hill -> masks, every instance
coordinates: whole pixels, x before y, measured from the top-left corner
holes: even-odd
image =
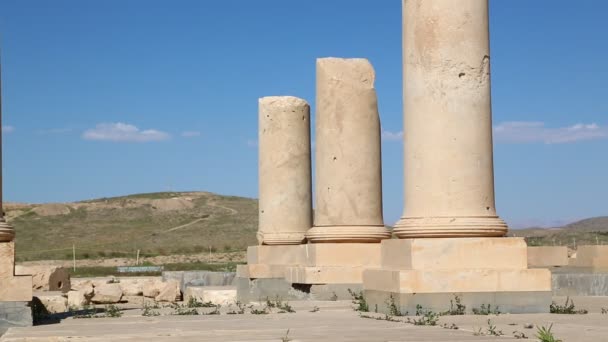
[[[543,228],[535,227],[510,231],[509,235],[512,236],[526,237],[529,245],[562,245],[574,247],[574,245],[595,244],[608,244],[608,217],[596,217],[586,219],[555,228]]]
[[[242,197],[224,196],[206,192],[163,192],[99,199],[70,203],[32,204],[4,203],[7,220],[16,228],[16,257],[18,261],[72,258],[72,245],[76,247],[77,258],[117,257],[134,256],[137,250],[144,256],[203,253],[210,251],[245,250],[248,245],[256,244],[255,235],[257,228],[257,200]]]

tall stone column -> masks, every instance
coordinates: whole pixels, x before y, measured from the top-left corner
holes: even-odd
[[[258,240],[260,244],[273,245],[301,244],[305,239],[305,233],[312,225],[311,148],[310,139],[310,107],[304,100],[289,96],[265,97],[259,100],[259,221]]]
[[[380,126],[374,82],[375,76],[373,68],[366,59],[317,58],[316,133],[316,165],[314,227],[306,234],[310,242],[376,242],[391,237],[383,222],[382,205],[381,156]]]
[[[507,231],[507,224],[496,215],[494,193],[490,81],[490,61],[488,15],[488,0],[403,0],[404,153],[405,201],[404,213],[393,232],[400,238],[429,237],[481,237],[504,236]]]
[[[5,242],[10,242],[14,240],[15,233],[13,227],[6,222],[4,218],[3,202],[2,169],[2,120],[2,91],[1,68],[0,64],[0,243]]]

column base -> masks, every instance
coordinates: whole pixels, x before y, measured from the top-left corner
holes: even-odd
[[[14,242],[9,242],[7,243],[0,243],[0,302],[6,301],[9,302],[30,302],[32,299],[32,275],[25,275],[15,276],[14,267]]]
[[[474,217],[472,216],[458,217],[403,217],[395,226],[393,232],[399,239],[414,238],[456,237],[498,237],[505,236],[508,231],[507,224],[497,216],[482,216]]]
[[[260,244],[267,245],[297,245],[301,244],[305,242],[305,232],[295,233],[268,233],[260,232],[257,237]]]
[[[310,229],[306,234],[307,241],[314,243],[329,243],[342,242],[365,243],[377,243],[385,239],[389,239],[391,235],[390,231],[383,226],[317,226]]]

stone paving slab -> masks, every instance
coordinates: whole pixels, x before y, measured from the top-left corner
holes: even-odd
[[[366,313],[370,318],[362,318],[352,308],[350,301],[295,301],[289,303],[297,312],[279,314],[276,309],[269,315],[227,315],[224,307],[221,315],[142,317],[140,308],[129,307],[121,318],[63,319],[60,323],[24,328],[11,328],[0,340],[4,342],[26,341],[30,342],[47,341],[254,341],[281,341],[286,335],[292,341],[480,341],[514,340],[513,331],[523,332],[531,341],[535,341],[536,328],[526,329],[524,325],[547,326],[551,324],[556,337],[565,341],[608,341],[608,314],[600,314],[601,308],[608,308],[608,297],[578,298],[573,298],[578,309],[587,308],[591,313],[584,315],[525,314],[518,315],[508,314],[482,316],[440,316],[438,326],[417,326],[403,322],[407,317],[395,317],[399,322],[372,319],[376,317],[385,318],[382,314]],[[487,335],[488,321],[506,335],[499,337],[474,335],[477,330]],[[457,326],[458,330],[446,329],[440,326],[453,324]],[[168,315],[172,308],[159,309],[163,315]],[[554,298],[559,303],[566,298]],[[204,308],[207,312],[212,309]]]

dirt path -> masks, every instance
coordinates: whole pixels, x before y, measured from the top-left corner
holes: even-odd
[[[200,218],[198,219],[197,219],[188,223],[175,227],[169,229],[164,232],[166,233],[178,230],[184,228],[188,227],[205,219],[206,218]]]

